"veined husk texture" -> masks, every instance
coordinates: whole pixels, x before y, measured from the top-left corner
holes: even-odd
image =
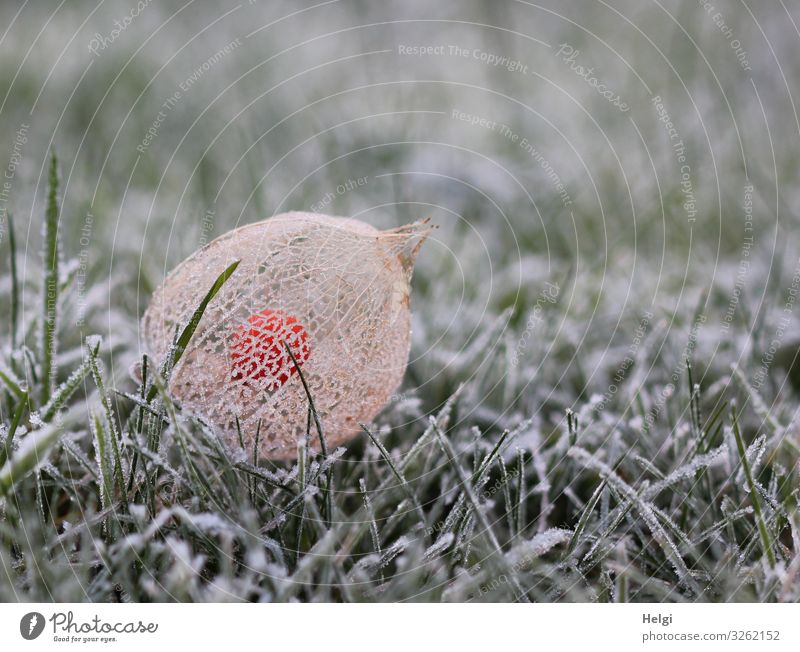
[[[209,423],[230,446],[239,447],[239,430],[250,451],[258,428],[260,456],[276,460],[293,459],[307,430],[308,400],[297,369],[285,349],[291,348],[314,399],[329,447],[340,445],[359,431],[359,423],[371,422],[398,387],[405,371],[410,345],[410,278],[416,255],[430,228],[423,221],[383,232],[359,220],[301,212],[290,212],[230,231],[191,255],[172,271],[154,294],[142,320],[145,348],[156,363],[165,361],[177,331],[183,327],[219,274],[237,259],[241,263],[207,308],[186,351],[172,373],[168,390],[184,409]],[[312,426],[311,446],[318,451],[318,439]]]

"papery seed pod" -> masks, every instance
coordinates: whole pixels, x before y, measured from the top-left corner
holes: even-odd
[[[324,426],[328,447],[338,446],[359,431],[359,423],[372,421],[402,381],[410,346],[410,278],[416,255],[430,228],[425,221],[382,232],[359,220],[293,211],[231,231],[198,250],[173,270],[155,293],[142,321],[145,346],[152,358],[160,363],[167,358],[176,330],[184,326],[218,275],[235,260],[242,261],[208,306],[191,341],[171,375],[168,391],[183,409],[205,420],[232,446],[240,445],[236,419],[248,448],[260,423],[260,454],[267,459],[290,459],[297,455],[297,443],[306,434],[308,401],[297,370],[298,365],[307,383]],[[312,447],[319,448],[312,432]],[[297,366],[286,351],[289,346]]]

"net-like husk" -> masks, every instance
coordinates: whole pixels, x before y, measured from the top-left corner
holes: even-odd
[[[177,329],[183,328],[218,275],[236,259],[241,263],[208,306],[189,345],[172,374],[168,389],[183,409],[207,421],[230,446],[240,446],[236,418],[248,449],[260,424],[260,455],[269,459],[291,459],[297,455],[297,443],[306,433],[308,401],[299,375],[284,348],[276,370],[274,345],[269,356],[272,364],[254,373],[236,373],[237,335],[254,323],[254,314],[290,315],[305,331],[303,342],[310,348],[298,362],[312,394],[330,448],[339,445],[359,431],[359,423],[371,422],[402,381],[410,346],[410,278],[416,255],[430,228],[423,221],[384,232],[358,220],[293,211],[231,231],[208,244],[181,263],[154,294],[142,321],[145,348],[158,364],[167,357]],[[319,447],[312,429],[312,448]]]

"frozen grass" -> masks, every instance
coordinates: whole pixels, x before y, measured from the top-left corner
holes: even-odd
[[[303,446],[298,465],[264,466],[249,450],[226,450],[203,424],[182,415],[164,391],[165,380],[208,302],[234,269],[225,270],[176,342],[174,361],[155,371],[143,360],[142,385],[114,401],[106,386],[100,337],[88,337],[78,353],[82,360],[51,395],[43,389],[47,377],[36,372],[47,358],[39,351],[10,348],[2,368],[5,449],[0,477],[3,582],[0,586],[3,600],[581,600],[796,600],[797,478],[790,461],[797,453],[775,413],[770,427],[742,431],[727,378],[710,392],[690,383],[690,366],[653,426],[645,434],[646,408],[658,400],[647,387],[638,388],[636,401],[621,407],[615,398],[603,411],[615,415],[613,426],[601,422],[597,397],[550,427],[524,420],[511,430],[479,427],[463,420],[470,384],[459,387],[437,411],[400,428],[370,431],[347,452],[342,449],[314,456]],[[325,437],[312,402],[309,406],[309,437]],[[747,386],[744,405],[757,395]],[[643,357],[638,364],[660,364]]]
[[[698,125],[682,115],[679,128],[691,151],[700,216],[689,231],[672,152],[647,101],[636,102],[634,80],[569,26],[553,26],[554,39],[578,46],[631,102],[646,143],[595,105],[602,132],[547,88],[478,66],[479,81],[570,117],[561,125],[592,165],[591,183],[565,146],[504,105],[454,85],[385,86],[369,101],[348,92],[293,122],[294,96],[308,103],[398,73],[392,66],[346,65],[307,74],[236,120],[236,128],[214,143],[189,127],[203,111],[199,131],[214,133],[256,94],[280,81],[240,48],[187,92],[144,154],[135,152],[161,104],[188,74],[177,64],[147,86],[155,61],[134,59],[95,118],[105,86],[126,62],[124,41],[101,53],[65,116],[48,189],[37,186],[33,167],[15,180],[15,214],[0,238],[0,314],[8,316],[0,344],[0,600],[80,601],[217,600],[256,601],[800,601],[800,521],[798,517],[796,317],[781,322],[797,260],[785,235],[796,227],[793,141],[766,138],[761,102],[772,120],[793,126],[790,107],[779,102],[778,71],[761,67],[759,101],[728,62],[727,43],[702,19],[685,21],[715,68],[714,77],[700,68],[679,28],[666,29],[662,14],[632,6],[626,12],[652,36],[681,75],[655,86],[663,63],[636,49],[638,71],[666,98],[688,84],[705,114],[722,117],[730,104],[742,120],[748,177],[743,176],[735,132],[723,118]],[[314,455],[306,442],[325,436],[309,391],[308,434],[295,464],[271,464],[244,447],[227,450],[204,424],[181,411],[163,391],[171,368],[192,335],[194,319],[177,335],[174,359],[162,365],[139,354],[137,324],[153,286],[172,265],[209,238],[237,225],[291,207],[307,208],[349,177],[400,172],[338,197],[329,212],[364,216],[384,227],[431,214],[440,229],[424,248],[413,280],[414,342],[405,384],[384,412],[347,447]],[[508,140],[444,117],[376,117],[403,110],[447,112],[455,108],[505,121],[536,142],[569,186],[575,204],[567,212],[544,172]],[[210,53],[198,40],[183,55],[189,71],[252,25],[245,8],[216,30]],[[523,41],[514,52],[591,104],[595,92],[553,57],[537,60]],[[743,246],[742,183],[754,181],[757,225],[745,282],[735,287]],[[446,17],[518,26],[532,25],[523,5],[502,12],[466,2]],[[438,60],[397,64],[405,77],[469,79],[460,62]],[[339,42],[346,53],[377,50],[410,36],[387,27]],[[36,75],[23,70],[7,109],[19,125],[37,96]],[[35,115],[53,117],[47,98],[69,96],[81,71],[52,75]],[[203,14],[169,26],[179,45],[214,18]],[[49,133],[30,130],[27,160],[49,157]],[[211,100],[241,71],[258,77],[228,94],[225,106]],[[303,30],[325,32],[346,13],[303,19]],[[727,16],[761,65],[745,15]],[[461,25],[459,35],[500,51],[505,43]],[[798,63],[782,56],[792,48],[773,38],[787,78],[797,80]],[[440,39],[433,25],[414,24],[416,43]],[[500,167],[513,171],[536,191],[536,206]],[[22,39],[42,22],[26,16],[10,39]],[[291,42],[289,24],[267,41],[277,51]],[[462,150],[431,147],[434,140],[489,154],[493,163]],[[769,35],[786,20],[770,12],[761,18]],[[625,166],[612,166],[604,137],[612,139]],[[57,58],[51,41],[34,50],[33,59]],[[330,132],[363,109],[373,118]],[[766,366],[763,356],[780,327],[780,346]],[[364,9],[363,22],[384,20],[383,9]],[[310,144],[261,175],[312,133]],[[124,129],[112,116],[126,113],[141,91]],[[720,327],[737,289],[733,320]],[[414,147],[369,147],[406,139]],[[164,22],[155,6],[141,21]],[[141,384],[130,379],[130,365],[140,364]],[[297,185],[322,160],[331,165]],[[602,34],[604,13],[589,16]],[[12,65],[0,72],[10,88]],[[211,227],[199,219],[213,207]],[[701,147],[710,138],[717,157]]]

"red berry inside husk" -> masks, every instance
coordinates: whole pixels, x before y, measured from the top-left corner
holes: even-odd
[[[295,317],[280,310],[267,309],[247,317],[247,324],[242,324],[231,336],[231,379],[237,381],[245,380],[266,381],[266,391],[275,391],[285,384],[297,370],[284,345],[288,345],[299,367],[307,361],[311,353],[308,331]]]

